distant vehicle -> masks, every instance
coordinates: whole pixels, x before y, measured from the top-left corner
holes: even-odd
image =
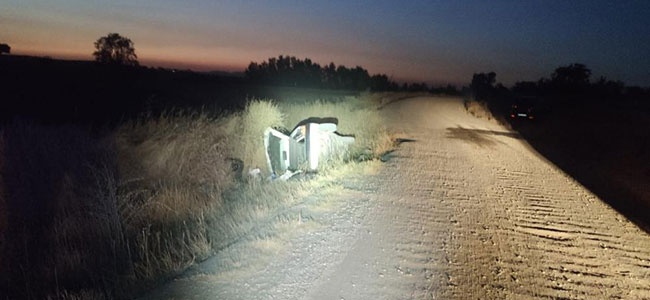
[[[527,119],[532,120],[538,117],[539,108],[540,108],[541,101],[539,97],[529,96],[519,96],[514,99],[514,102],[511,107],[510,117],[513,119]]]

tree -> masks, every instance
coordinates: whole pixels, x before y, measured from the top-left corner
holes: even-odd
[[[425,92],[429,90],[429,88],[427,84],[423,82],[421,83],[413,83],[408,86],[408,91],[411,92]]]
[[[370,77],[370,86],[371,90],[376,91],[389,91],[391,82],[385,74],[376,74]]]
[[[123,37],[117,33],[109,33],[108,35],[100,38],[94,43],[96,50],[93,54],[97,62],[110,64],[138,66],[137,56],[135,53],[134,44],[129,38]]]
[[[551,76],[551,79],[553,82],[563,86],[578,86],[580,87],[589,85],[589,79],[591,74],[591,70],[586,67],[585,65],[576,63],[566,66],[558,67]]]
[[[11,48],[8,44],[0,43],[0,54],[7,53],[5,54],[9,54],[11,49]]]
[[[591,92],[594,98],[599,98],[602,100],[619,100],[623,98],[623,92],[625,88],[625,84],[620,81],[613,81],[601,76],[598,81],[592,84],[591,88]]]
[[[494,90],[494,85],[496,81],[496,72],[490,72],[488,73],[482,73],[474,74],[472,80],[470,87],[474,93],[475,97],[478,99],[484,100],[492,94]]]

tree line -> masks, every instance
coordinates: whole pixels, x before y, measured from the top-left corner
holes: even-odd
[[[558,67],[551,73],[549,78],[543,77],[536,81],[518,81],[510,89],[500,83],[496,83],[496,72],[474,73],[469,88],[476,99],[487,101],[495,98],[506,99],[517,96],[534,96],[542,98],[551,104],[558,102],[566,103],[567,100],[574,103],[585,101],[632,101],[637,102],[650,100],[650,88],[644,88],[637,86],[627,86],[621,81],[608,79],[602,76],[595,80],[591,79],[592,72],[585,64],[575,63]]]
[[[349,68],[343,65],[337,65],[332,62],[328,65],[322,66],[308,58],[300,59],[293,56],[281,55],[276,58],[274,57],[260,63],[251,62],[245,71],[245,79],[249,82],[255,84],[347,90],[398,91],[442,93],[449,94],[459,94],[457,88],[452,85],[437,87],[430,87],[425,83],[404,83],[400,85],[384,74],[378,74],[370,75],[367,70],[359,66]],[[96,51],[92,53],[97,62],[105,64],[139,66],[133,43],[129,38],[122,36],[117,33],[110,33],[107,35],[99,38],[94,44]]]
[[[267,85],[274,85],[300,87],[333,89],[350,90],[395,91],[430,92],[457,94],[457,88],[452,85],[440,87],[430,87],[425,83],[405,83],[400,85],[384,74],[378,74],[370,75],[367,70],[359,66],[349,68],[343,65],[337,65],[332,62],[324,66],[313,62],[310,58],[301,59],[291,56],[280,55],[277,58],[273,57],[260,63],[251,62],[245,71],[245,78],[252,83]]]

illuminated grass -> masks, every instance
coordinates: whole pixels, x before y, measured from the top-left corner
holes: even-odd
[[[59,148],[63,137],[78,139],[79,134],[67,128],[51,129],[35,126],[20,129],[35,133],[18,153],[26,157],[36,156],[45,161],[64,161],[50,166],[53,172],[61,168],[59,164],[75,166],[61,181],[44,182],[56,192],[46,200],[57,204],[51,231],[46,236],[54,241],[45,250],[57,263],[35,267],[34,272],[41,272],[38,287],[54,298],[77,299],[128,298],[182,271],[217,252],[243,241],[272,254],[283,246],[274,236],[280,231],[301,224],[299,207],[309,194],[330,193],[334,198],[336,189],[330,190],[333,182],[361,168],[371,172],[373,167],[353,161],[376,158],[393,145],[377,109],[378,95],[363,95],[338,102],[315,102],[290,105],[268,101],[251,101],[243,111],[214,119],[203,113],[173,113],[123,124],[97,146],[88,138]],[[260,168],[267,173],[262,137],[265,127],[292,128],[300,119],[315,117],[338,117],[340,133],[355,135],[357,139],[351,154],[345,157],[349,164],[341,164],[344,160],[334,162],[323,170],[313,181],[266,182],[264,178],[248,178],[248,169]],[[7,210],[0,208],[0,250],[3,257],[12,257],[19,247],[6,247]],[[0,272],[21,282],[18,271],[5,269]],[[0,206],[6,207],[5,186],[0,184]],[[317,209],[333,209],[338,206],[329,203],[320,203]],[[90,178],[92,183],[80,186],[79,178]],[[44,170],[20,170],[35,175]],[[5,158],[4,143],[0,143],[0,154]],[[28,188],[27,183],[17,182],[17,188]],[[89,278],[82,283],[76,284],[78,278]],[[246,257],[235,258],[244,265]],[[84,158],[89,154],[94,155],[92,161]],[[0,142],[7,135],[0,134]],[[49,168],[48,164],[37,167]]]

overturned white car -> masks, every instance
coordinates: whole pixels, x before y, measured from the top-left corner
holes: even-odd
[[[289,177],[296,172],[305,169],[313,171],[318,170],[319,163],[333,158],[342,156],[346,154],[350,145],[355,141],[354,136],[346,135],[342,135],[336,132],[338,121],[336,118],[318,118],[312,117],[298,123],[288,136],[272,128],[267,128],[264,133],[264,143],[268,166],[272,173],[272,178],[279,177]]]

